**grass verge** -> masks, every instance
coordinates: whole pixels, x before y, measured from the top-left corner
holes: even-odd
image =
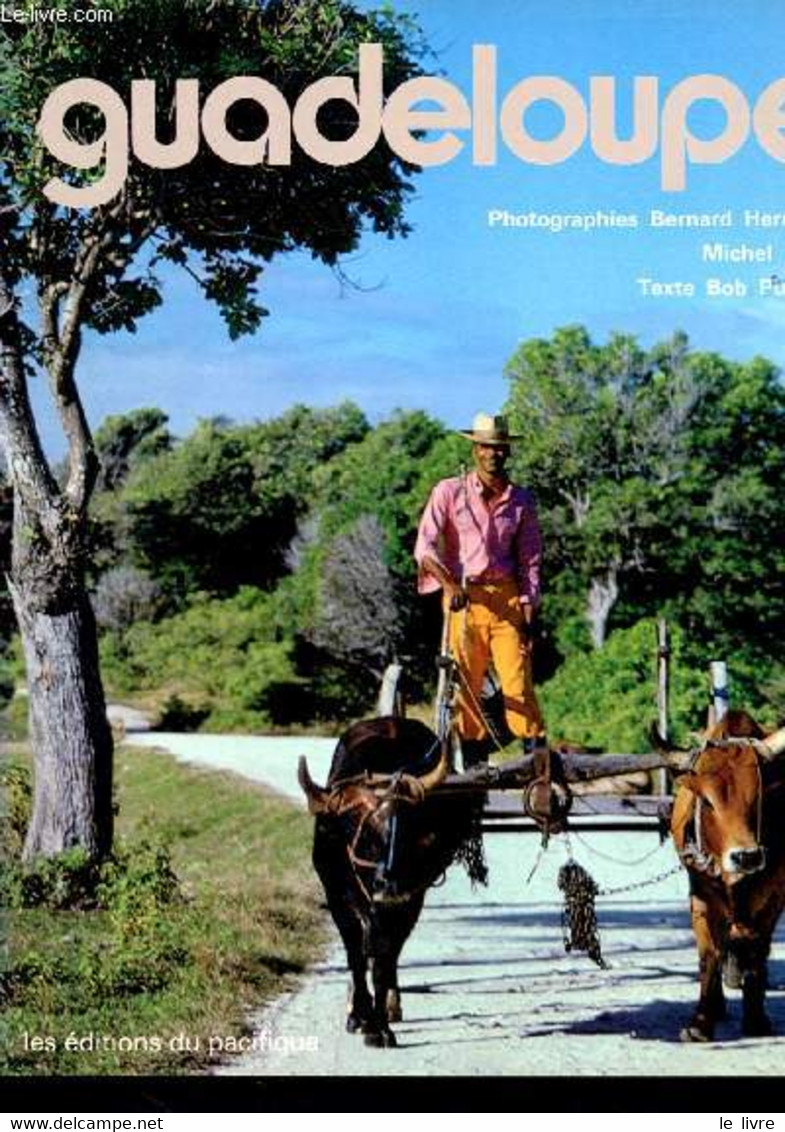
[[[131,871],[112,878],[111,897],[99,910],[55,911],[38,906],[4,913],[5,962],[0,963],[0,985],[5,999],[0,1035],[0,1071],[9,1074],[165,1074],[201,1071],[248,1032],[246,1014],[284,990],[320,952],[326,940],[319,893],[310,862],[311,820],[296,808],[237,776],[184,767],[167,755],[121,747],[116,756],[117,836]],[[170,864],[179,882],[176,899],[160,899],[161,877],[166,878]]]

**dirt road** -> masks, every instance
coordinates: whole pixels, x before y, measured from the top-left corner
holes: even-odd
[[[491,879],[488,888],[473,891],[462,871],[453,868],[445,885],[430,892],[423,917],[403,953],[400,975],[405,1019],[395,1027],[400,1047],[394,1050],[367,1049],[360,1037],[343,1032],[346,979],[343,952],[336,941],[326,961],[316,967],[300,988],[254,1018],[256,1049],[219,1068],[218,1073],[240,1075],[388,1075],[729,1076],[780,1075],[785,1067],[785,1037],[752,1040],[739,1037],[740,1003],[732,991],[729,1018],[718,1030],[718,1041],[707,1046],[681,1045],[677,1036],[696,998],[696,957],[688,920],[685,876],[681,871],[654,885],[598,900],[602,945],[610,969],[601,970],[582,954],[565,954],[560,925],[560,898],[555,879],[567,856],[563,837],[555,840],[527,885],[527,878],[539,854],[535,835],[498,834],[486,838]],[[160,745],[188,761],[230,769],[265,782],[301,803],[295,776],[297,754],[307,753],[314,777],[323,782],[333,743],[327,740],[150,735],[133,737],[134,744]],[[605,889],[647,880],[676,862],[670,844],[660,848],[654,832],[595,833],[572,838],[573,854]],[[770,1011],[777,1033],[785,1035],[785,931],[780,926],[771,966]]]

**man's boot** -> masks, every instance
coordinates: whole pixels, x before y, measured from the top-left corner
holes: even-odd
[[[548,743],[546,734],[542,734],[535,737],[527,737],[522,740],[522,754],[529,755],[539,751],[546,752],[548,749]]]
[[[491,743],[489,739],[484,739],[466,740],[462,738],[461,743],[463,770],[467,771],[476,766],[487,765],[489,756],[491,752]]]

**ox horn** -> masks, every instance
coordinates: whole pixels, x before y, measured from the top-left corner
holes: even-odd
[[[442,743],[440,757],[438,762],[432,770],[421,776],[417,776],[417,780],[421,788],[424,792],[428,792],[443,782],[447,776],[449,769],[449,762],[446,743]]]
[[[765,760],[770,761],[780,757],[785,751],[785,727],[783,727],[756,743],[756,748]]]
[[[329,792],[313,782],[308,769],[306,756],[299,756],[297,775],[299,785],[307,797],[309,813],[316,814],[323,811],[325,807],[325,801]]]

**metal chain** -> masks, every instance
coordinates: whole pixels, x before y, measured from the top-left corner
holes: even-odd
[[[642,856],[633,860],[628,861],[619,859],[598,849],[590,844],[577,830],[573,830],[575,837],[588,852],[602,859],[611,863],[626,867],[635,867],[645,862],[655,855],[661,850],[664,843],[662,841]]]
[[[605,897],[637,890],[659,883],[663,880],[681,871],[683,866],[680,860],[677,864],[666,870],[664,870],[653,877],[643,881],[634,882],[624,885],[612,888],[599,888],[597,895]]]
[[[625,885],[609,888],[598,888],[597,896],[611,896],[652,886],[677,873],[683,869],[683,864],[680,859],[674,866],[662,871],[651,878],[641,881],[631,882]],[[564,835],[566,852],[569,861],[573,859],[572,845],[570,831],[566,830]],[[586,848],[590,848],[577,832],[573,831],[576,837]],[[647,857],[651,856],[662,847],[658,845],[656,849],[649,853]]]
[[[608,897],[644,888],[656,884],[680,871],[683,866],[681,862],[651,878],[612,888],[600,888],[594,879],[573,857],[571,836],[568,829],[563,832],[567,860],[558,873],[557,884],[565,896],[561,917],[562,930],[565,952],[584,951],[601,969],[607,969],[609,965],[603,957],[599,926],[594,902],[598,896]],[[541,846],[527,880],[528,885],[539,867],[547,846]]]

